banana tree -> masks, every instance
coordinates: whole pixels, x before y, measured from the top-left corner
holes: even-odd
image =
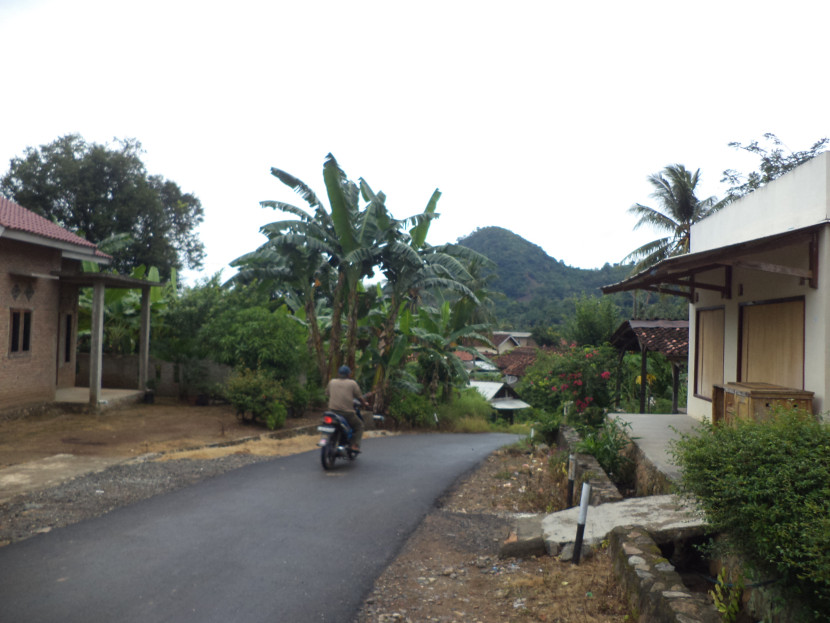
[[[476,355],[477,351],[469,344],[474,340],[493,347],[485,333],[489,328],[488,324],[468,325],[453,331],[453,316],[449,301],[445,301],[440,308],[421,306],[418,311],[416,325],[411,329],[416,339],[414,347],[423,376],[422,381],[429,390],[430,398],[433,402],[437,402],[440,388],[443,399],[448,400],[451,394],[451,387],[465,385],[469,379],[468,371],[456,353],[460,351]]]

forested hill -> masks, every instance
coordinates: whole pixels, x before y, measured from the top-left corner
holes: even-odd
[[[487,227],[478,229],[469,235],[458,240],[459,244],[479,252],[491,259],[497,266],[494,279],[488,284],[489,289],[505,294],[505,299],[496,302],[496,313],[501,325],[515,329],[530,329],[536,326],[548,326],[560,324],[573,307],[572,299],[584,295],[601,295],[599,287],[621,281],[630,274],[631,265],[606,265],[599,269],[583,269],[571,267],[549,256],[543,249],[508,230],[498,227]],[[624,297],[618,302],[625,306]]]

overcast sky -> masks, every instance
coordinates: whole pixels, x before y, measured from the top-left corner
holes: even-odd
[[[266,198],[304,204],[268,172],[273,165],[294,174],[324,196],[322,164],[331,151],[351,179],[365,178],[375,191],[384,190],[390,211],[399,219],[422,211],[435,188],[443,192],[428,242],[452,242],[481,226],[502,226],[541,246],[551,256],[577,268],[593,268],[620,261],[629,251],[658,236],[653,230],[632,230],[636,219],[626,211],[635,201],[653,205],[646,177],[675,162],[702,171],[701,196],[723,195],[723,169],[752,170],[758,161],[727,146],[730,141],[748,142],[772,131],[795,151],[830,133],[827,38],[830,4],[816,1],[581,2],[535,1],[249,1],[0,0],[0,49],[3,89],[0,99],[0,173],[28,146],[38,146],[74,132],[93,143],[128,137],[140,139],[148,172],[165,176],[202,200],[206,218],[199,232],[208,252],[203,273],[186,272],[190,280],[222,271],[226,278],[234,272],[226,264],[265,241],[258,228],[283,216],[259,205]]]

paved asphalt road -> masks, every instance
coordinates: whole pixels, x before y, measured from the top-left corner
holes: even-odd
[[[516,439],[511,434],[455,435],[408,435],[364,440],[364,453],[353,463],[339,461],[332,472],[323,471],[317,452],[284,457],[242,468],[178,491],[146,500],[95,519],[0,548],[0,619],[3,623],[70,622],[158,623],[163,622],[352,622],[371,585],[444,491],[495,449]]]

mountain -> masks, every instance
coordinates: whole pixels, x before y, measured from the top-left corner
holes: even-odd
[[[560,325],[573,310],[573,299],[584,295],[601,296],[600,287],[621,281],[631,273],[631,265],[607,264],[600,269],[583,269],[571,267],[549,256],[543,249],[508,230],[498,227],[483,227],[458,240],[459,244],[483,254],[495,263],[496,268],[489,284],[489,289],[505,294],[504,299],[496,301],[495,312],[500,325],[517,330]],[[633,298],[631,294],[622,293],[613,296],[625,315],[625,308],[631,309]]]

